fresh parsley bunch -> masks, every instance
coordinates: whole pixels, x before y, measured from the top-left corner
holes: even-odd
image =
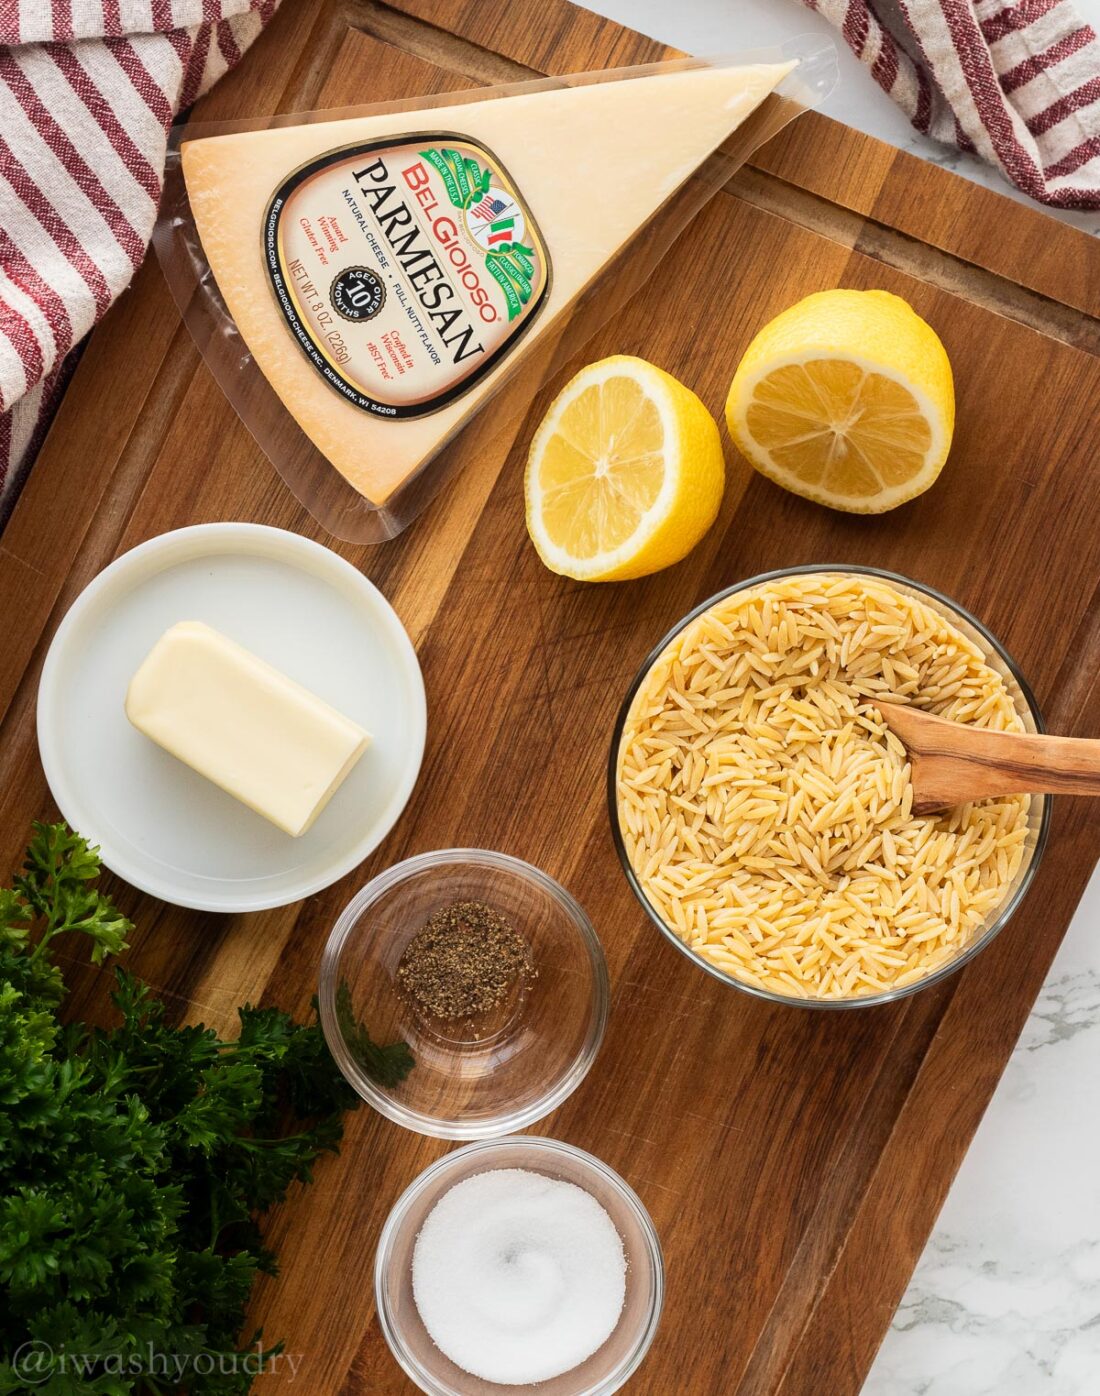
[[[0,1393],[43,1393],[47,1396],[159,1396],[183,1387],[193,1396],[232,1396],[249,1391],[256,1368],[241,1345],[245,1310],[256,1271],[275,1273],[275,1258],[263,1245],[256,1219],[297,1181],[308,1182],[319,1153],[337,1150],[343,1113],[356,1100],[331,1061],[317,1024],[299,1025],[278,1009],[241,1008],[239,1038],[225,1042],[204,1026],[173,1028],[148,988],[119,968],[113,998],[121,1022],[109,1031],[62,1025],[57,1015],[65,984],[49,953],[56,938],[71,932],[88,937],[96,964],[123,950],[131,925],[95,886],[100,864],[95,851],[64,826],[36,825],[22,874],[0,896]],[[379,1050],[383,1066],[398,1080],[411,1064],[405,1044]]]

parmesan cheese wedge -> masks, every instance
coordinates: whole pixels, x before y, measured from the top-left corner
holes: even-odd
[[[796,65],[787,64],[679,68],[444,106],[200,138],[182,144],[182,167],[193,216],[219,290],[260,370],[309,439],[363,497],[382,506],[454,433],[494,388],[514,350],[544,336],[625,245]]]

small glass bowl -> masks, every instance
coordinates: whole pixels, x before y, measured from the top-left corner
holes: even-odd
[[[1029,828],[1021,866],[1002,903],[956,957],[919,981],[880,993],[840,999],[805,998],[781,994],[741,981],[704,958],[682,941],[647,898],[631,864],[621,832],[618,811],[618,761],[624,728],[634,697],[652,667],[680,632],[701,614],[735,594],[782,578],[810,574],[863,576],[887,582],[903,593],[920,599],[942,615],[980,649],[987,663],[1001,676],[1027,732],[1045,731],[1036,700],[1013,659],[987,628],[959,604],[929,586],[883,569],[856,565],[810,564],[770,571],[737,583],[708,598],[677,623],[659,642],[644,661],[627,692],[615,722],[608,762],[608,799],[613,840],[630,887],[648,916],[674,947],[712,977],[760,1000],[805,1008],[834,1010],[867,1007],[896,1001],[941,981],[975,957],[1010,920],[1030,886],[1046,843],[1050,814],[1050,796],[1032,795],[1029,816]]]
[[[338,919],[323,952],[319,991],[320,1017],[326,1041],[341,1071],[355,1090],[381,1114],[413,1131],[445,1139],[485,1139],[523,1129],[551,1112],[577,1088],[592,1064],[605,1031],[610,999],[606,964],[599,939],[579,903],[555,881],[530,864],[501,853],[469,848],[424,853],[384,871],[359,892]],[[459,901],[483,901],[505,916],[528,944],[536,974],[532,980],[518,979],[501,1006],[474,1025],[425,1018],[398,988],[396,973],[406,947],[435,911]],[[406,1041],[416,1063],[403,1081],[394,1086],[380,1085],[363,1032],[377,1045]]]
[[[540,1396],[607,1396],[619,1390],[640,1365],[655,1335],[664,1299],[664,1266],[659,1240],[645,1206],[621,1177],[597,1158],[568,1144],[542,1137],[512,1137],[468,1145],[443,1157],[419,1175],[396,1202],[381,1232],[375,1263],[376,1304],[382,1331],[397,1362],[416,1385],[430,1396],[501,1396],[529,1388],[490,1382],[462,1371],[434,1345],[418,1313],[412,1290],[412,1260],[415,1241],[428,1214],[446,1191],[470,1176],[496,1169],[526,1169],[577,1185],[594,1197],[607,1211],[622,1240],[627,1262],[625,1303],[616,1327],[602,1346],[578,1367],[536,1385]]]

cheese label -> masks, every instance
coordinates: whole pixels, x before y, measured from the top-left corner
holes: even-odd
[[[431,132],[329,150],[294,172],[276,189],[265,214],[262,250],[273,295],[295,341],[327,383],[355,406],[382,418],[402,419],[430,414],[468,391],[516,345],[545,303],[551,276],[550,260],[537,226],[518,189],[489,150],[465,136]]]

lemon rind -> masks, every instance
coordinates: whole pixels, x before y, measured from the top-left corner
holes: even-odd
[[[661,527],[678,495],[682,472],[677,423],[672,390],[660,369],[632,356],[618,355],[583,368],[557,396],[532,439],[525,477],[525,490],[528,499],[527,520],[529,533],[543,563],[555,572],[578,580],[597,579],[630,564]],[[585,390],[620,375],[638,382],[658,409],[665,437],[661,445],[665,468],[663,482],[656,499],[640,520],[637,528],[616,549],[588,558],[579,558],[564,549],[548,536],[542,524],[540,504],[542,494],[534,464],[541,459],[543,443],[554,433],[566,408]]]
[[[919,496],[935,482],[948,456],[952,433],[946,429],[944,414],[924,389],[893,367],[874,359],[838,348],[831,351],[819,345],[803,352],[779,355],[758,366],[738,386],[738,396],[728,422],[735,444],[757,470],[778,485],[809,500],[850,513],[873,514],[886,512]],[[932,440],[925,454],[925,465],[904,485],[885,487],[868,502],[836,495],[808,484],[776,464],[769,451],[754,439],[747,422],[747,410],[761,381],[781,369],[823,359],[833,359],[853,363],[867,373],[876,373],[899,384],[911,393],[932,431]]]

